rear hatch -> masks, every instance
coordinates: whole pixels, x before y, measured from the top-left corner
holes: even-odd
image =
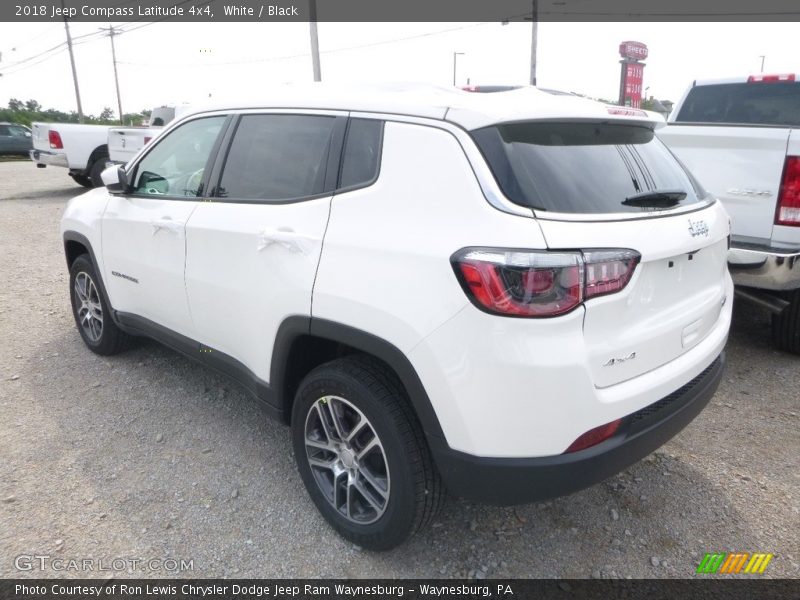
[[[507,198],[533,209],[550,250],[583,251],[587,288],[591,279],[602,287],[625,262],[609,260],[606,250],[633,251],[641,257],[631,277],[618,291],[611,287],[584,302],[584,339],[596,387],[608,387],[660,367],[687,352],[706,337],[717,322],[726,297],[726,260],[729,225],[726,213],[714,202],[654,135],[654,123],[611,120],[592,122],[520,122],[490,126],[472,132]],[[597,256],[605,258],[598,268],[589,263]]]
[[[672,124],[657,134],[713,195],[721,200],[731,217],[734,235],[758,240],[768,240],[772,234],[778,197],[791,129],[800,126],[800,83],[792,81],[775,81],[767,77],[753,77],[743,82],[698,85],[690,89]]]

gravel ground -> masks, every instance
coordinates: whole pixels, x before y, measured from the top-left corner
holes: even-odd
[[[617,477],[579,493],[550,502],[511,508],[493,508],[451,499],[435,524],[399,549],[383,554],[369,553],[341,540],[323,521],[308,498],[292,461],[288,429],[269,420],[261,409],[229,381],[152,342],[143,341],[126,354],[110,358],[97,357],[83,346],[70,315],[66,271],[57,225],[67,199],[81,192],[62,169],[37,170],[31,162],[0,162],[0,274],[0,474],[0,576],[87,576],[75,571],[16,571],[14,564],[18,555],[47,555],[64,559],[133,557],[192,559],[194,570],[183,575],[208,577],[688,577],[706,551],[762,551],[776,554],[765,575],[775,577],[800,577],[800,435],[800,358],[770,349],[766,315],[744,304],[737,305],[728,349],[729,365],[720,390],[702,415],[670,443]],[[166,571],[152,569],[137,575],[162,576]]]

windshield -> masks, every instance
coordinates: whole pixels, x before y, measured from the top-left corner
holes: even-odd
[[[472,135],[486,159],[504,193],[510,200],[527,207],[555,212],[591,214],[651,211],[664,206],[651,206],[646,203],[623,203],[629,198],[655,192],[685,192],[685,196],[673,203],[671,207],[695,203],[706,194],[649,127],[629,124],[524,122],[498,125],[473,131]]]

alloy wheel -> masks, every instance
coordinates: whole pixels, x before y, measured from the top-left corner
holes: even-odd
[[[307,460],[319,489],[336,511],[350,521],[360,525],[372,524],[383,515],[387,507],[390,494],[390,481],[388,464],[383,446],[373,426],[363,413],[346,399],[336,396],[323,396],[312,404],[306,416],[305,429],[305,444]]]
[[[98,342],[102,336],[103,322],[103,313],[98,291],[95,284],[89,275],[86,272],[80,271],[75,278],[74,289],[79,304],[76,308],[78,320],[80,326],[90,341],[94,342]]]

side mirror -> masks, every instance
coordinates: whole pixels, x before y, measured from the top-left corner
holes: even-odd
[[[121,194],[130,191],[127,174],[123,165],[111,165],[101,172],[101,180],[110,193]]]
[[[25,131],[24,135],[26,136],[24,137],[31,138],[32,136],[32,135],[30,131]]]

